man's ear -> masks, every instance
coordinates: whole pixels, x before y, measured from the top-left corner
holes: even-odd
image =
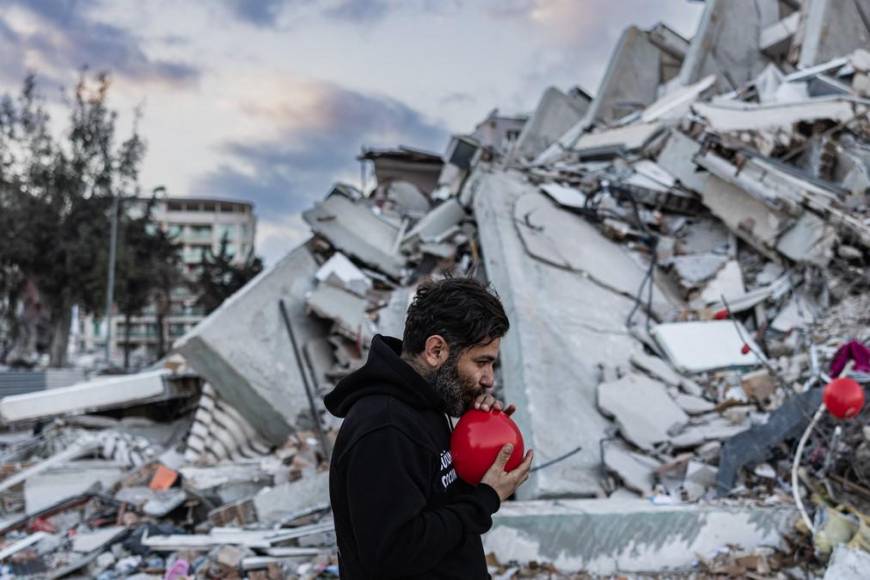
[[[423,357],[428,366],[434,368],[438,368],[444,364],[449,357],[449,346],[442,336],[438,335],[431,335],[425,342],[423,353]]]

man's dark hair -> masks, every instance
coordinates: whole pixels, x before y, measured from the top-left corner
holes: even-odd
[[[460,352],[472,346],[505,336],[509,328],[509,321],[499,298],[488,286],[469,278],[449,278],[435,282],[425,282],[419,286],[413,301],[408,309],[403,339],[403,351],[414,356],[424,350],[426,341],[430,336],[439,335],[443,337],[453,352]]]

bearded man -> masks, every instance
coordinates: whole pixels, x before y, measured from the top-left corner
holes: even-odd
[[[378,335],[373,339],[366,364],[343,380],[324,399],[329,412],[344,419],[333,450],[330,472],[330,495],[338,543],[340,576],[345,579],[440,578],[472,579],[489,578],[480,536],[492,526],[492,516],[528,477],[533,456],[530,450],[517,468],[508,473],[503,469],[513,449],[506,444],[477,487],[457,478],[450,453],[451,417],[458,417],[473,406],[484,411],[503,407],[491,394],[500,341],[510,326],[500,299],[483,284],[470,279],[448,279],[420,285],[407,314],[403,340]],[[514,412],[513,404],[503,411]]]

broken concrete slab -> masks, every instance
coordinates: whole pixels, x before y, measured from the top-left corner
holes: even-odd
[[[25,509],[27,513],[32,514],[37,513],[65,498],[70,498],[81,495],[95,485],[104,490],[110,488],[124,473],[123,466],[107,461],[75,461],[55,467],[30,477],[24,482],[24,491]]]
[[[798,68],[804,69],[850,53],[854,50],[870,46],[870,0],[814,0],[808,3]]]
[[[486,173],[478,171],[470,177],[465,187],[476,189],[474,208],[488,280],[500,295],[511,322],[511,331],[502,340],[504,398],[518,405],[515,416],[529,447],[537,450],[539,462],[545,462],[582,447],[580,451],[546,469],[536,472],[518,492],[521,497],[594,495],[600,492],[600,462],[598,443],[605,435],[608,423],[597,410],[595,386],[599,381],[599,364],[627,365],[630,353],[638,349],[637,342],[626,330],[624,324],[634,302],[593,282],[587,277],[535,258],[526,252],[515,222],[515,202],[525,195],[536,195],[552,206],[533,185],[524,182],[512,173]],[[573,385],[568,389],[553,389],[551,385]],[[558,359],[564,364],[547,364]]]
[[[183,489],[177,488],[155,492],[144,504],[142,508],[144,514],[153,517],[164,517],[184,503],[187,498],[187,494]]]
[[[721,303],[723,296],[726,302],[730,304],[732,300],[738,300],[746,295],[742,269],[737,261],[732,259],[727,262],[704,287],[698,299],[703,305],[717,304]]]
[[[78,533],[72,537],[72,551],[80,553],[90,553],[109,544],[127,531],[126,526],[109,526],[104,528],[100,528],[89,532]]]
[[[554,87],[549,87],[544,92],[533,114],[524,126],[518,138],[514,149],[513,156],[518,159],[532,159],[541,153],[561,136],[567,128],[572,126],[581,120],[588,109],[591,99],[584,95],[572,95],[566,94]]]
[[[650,122],[660,120],[671,120],[680,118],[689,112],[691,105],[699,99],[703,93],[709,90],[716,83],[716,76],[711,74],[691,85],[683,87],[678,87],[668,92],[644,110],[640,118],[641,122]]]
[[[171,373],[166,370],[158,370],[136,374],[109,378],[100,378],[70,386],[57,388],[45,391],[9,396],[0,399],[0,421],[10,423],[71,414],[79,414],[164,400],[178,394],[167,380]]]
[[[630,359],[632,365],[638,368],[671,386],[678,387],[689,394],[698,397],[702,395],[703,391],[702,387],[692,380],[677,373],[667,362],[656,356],[651,356],[641,352],[636,352],[631,354]]]
[[[276,445],[284,442],[289,434],[299,412],[308,408],[302,378],[299,374],[294,352],[279,312],[278,300],[284,298],[297,339],[301,344],[326,335],[328,325],[309,318],[305,311],[305,295],[312,287],[318,266],[307,247],[300,246],[250,282],[174,345],[191,366],[211,384],[222,398],[251,424],[266,441]]]
[[[822,119],[837,122],[844,122],[868,110],[867,106],[856,99],[848,97],[826,97],[794,102],[761,104],[739,102],[697,103],[692,106],[693,111],[705,118],[713,130],[721,132],[744,131],[756,131],[777,128],[789,128],[797,122],[809,122]]]
[[[397,280],[402,278],[405,261],[396,251],[397,239],[400,234],[400,228],[375,214],[363,201],[355,203],[342,196],[331,196],[302,214],[314,233],[327,239],[334,248]]]
[[[801,18],[801,14],[799,10],[778,21],[763,28],[760,33],[759,40],[759,48],[767,57],[782,57],[787,53],[792,43],[792,39],[799,29]]]
[[[624,437],[642,449],[652,450],[656,444],[668,441],[671,433],[687,425],[689,417],[674,401],[667,392],[665,385],[644,375],[629,374],[616,381],[601,383],[598,387],[598,407],[606,414],[613,417]]]
[[[682,54],[672,54],[677,51],[664,51],[655,43],[651,34],[634,26],[630,26],[624,30],[615,48],[600,86],[589,110],[587,118],[594,122],[609,124],[620,118],[644,108],[657,100],[659,86],[676,76],[682,63]],[[685,49],[685,40],[672,31],[666,29],[669,35],[677,39],[673,44],[682,44]]]
[[[351,340],[360,340],[365,343],[374,335],[372,323],[367,314],[368,301],[344,290],[330,285],[322,284],[310,292],[306,299],[306,306],[314,315],[333,321],[337,332]]]
[[[61,451],[35,464],[21,470],[0,481],[0,492],[7,490],[18,484],[27,480],[32,476],[46,472],[52,468],[89,454],[96,450],[101,446],[101,442],[95,437],[88,435],[82,435],[80,438]]]
[[[689,415],[697,415],[706,413],[715,410],[716,404],[703,398],[682,393],[679,393],[673,397],[678,406]]]
[[[628,447],[618,442],[605,443],[603,447],[603,461],[607,469],[617,474],[627,488],[634,490],[644,496],[650,496],[653,492],[655,470],[661,466],[661,462],[651,457],[631,451]]]
[[[658,324],[652,330],[652,335],[676,368],[685,372],[700,372],[722,368],[753,366],[761,365],[767,359],[758,358],[761,351],[748,332],[739,321],[723,320]],[[749,345],[749,352],[744,352],[744,345]]]
[[[835,547],[824,576],[824,580],[863,580],[867,575],[868,570],[870,570],[870,554],[860,548],[855,548],[840,544]]]
[[[232,503],[252,496],[264,488],[274,485],[276,472],[283,469],[278,461],[273,461],[274,464],[266,465],[262,462],[236,462],[205,467],[189,466],[182,467],[179,471],[183,479],[182,487],[200,495],[217,495],[223,504]]]
[[[779,252],[798,263],[805,264],[812,264],[822,267],[827,266],[833,256],[833,249],[838,240],[836,229],[825,220],[809,212],[804,212],[794,225],[781,236],[776,247]]]
[[[585,194],[578,189],[555,183],[546,183],[541,186],[541,190],[558,204],[563,207],[581,209],[585,207],[587,198]]]
[[[415,240],[439,242],[466,217],[466,211],[457,198],[452,198],[439,205],[422,218],[402,239],[402,246],[406,247]]]
[[[301,479],[264,490],[253,497],[253,503],[256,511],[258,523],[275,524],[281,522],[288,516],[311,506],[329,504],[329,484],[328,472],[319,472],[304,475]]]
[[[394,209],[403,215],[416,216],[425,215],[431,208],[431,203],[427,195],[422,192],[417,186],[412,183],[405,181],[387,181],[385,197],[391,203]]]
[[[558,267],[581,273],[596,283],[633,301],[646,276],[647,267],[631,256],[625,247],[607,238],[589,222],[579,216],[561,209],[539,192],[521,196],[515,201],[514,212],[516,228],[528,253],[535,258]],[[679,300],[663,291],[663,287],[655,283],[652,298],[652,309],[658,316],[664,317],[677,307]]]
[[[187,549],[197,550],[226,545],[243,546],[251,548],[267,549],[280,542],[300,538],[305,536],[334,530],[334,525],[331,521],[326,523],[321,523],[289,529],[271,530],[243,530],[239,528],[224,528],[218,527],[212,528],[210,534],[170,535],[157,535],[144,537],[141,543],[153,550],[163,552]]]
[[[360,296],[365,296],[372,288],[372,281],[341,252],[335,252],[318,270],[314,277],[320,282],[325,283],[350,291]]]
[[[705,9],[697,30],[692,39],[680,73],[680,82],[684,85],[692,84],[711,74],[717,77],[716,90],[720,93],[735,90],[754,79],[768,63],[760,50],[759,31],[780,20],[777,0],[757,0],[751,3],[737,3],[726,0],[711,0],[705,3]]]
[[[493,517],[493,527],[484,537],[484,550],[495,554],[500,561],[550,562],[563,571],[573,573],[579,570],[592,574],[649,573],[652,561],[657,572],[692,570],[698,554],[710,554],[722,546],[733,544],[750,551],[761,546],[785,547],[784,536],[791,532],[798,517],[796,510],[790,506],[653,505],[646,499],[610,499],[606,500],[575,500],[508,502]]]
[[[641,149],[662,132],[663,126],[657,121],[646,123],[639,123],[593,133],[589,133],[582,136],[570,148],[582,156],[596,156],[601,155],[611,157]]]

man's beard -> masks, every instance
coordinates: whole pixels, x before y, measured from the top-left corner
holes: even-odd
[[[484,391],[475,387],[472,383],[460,376],[458,368],[458,356],[451,355],[448,359],[432,376],[431,383],[435,391],[445,404],[447,414],[453,417],[459,417],[472,406],[475,398]]]

